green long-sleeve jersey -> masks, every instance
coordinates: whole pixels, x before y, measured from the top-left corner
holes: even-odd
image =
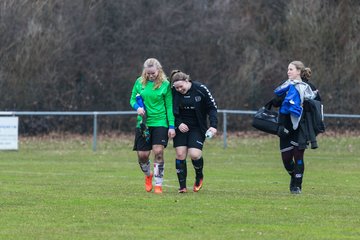
[[[165,127],[174,126],[174,120],[172,98],[172,94],[170,86],[170,82],[167,80],[163,82],[159,88],[154,89],[154,82],[148,81],[144,87],[141,82],[141,76],[136,81],[133,87],[131,96],[130,100],[130,104],[132,108],[136,109],[136,95],[140,94],[144,102],[146,110],[147,121],[146,122],[147,126],[156,127],[160,126]],[[137,127],[139,127],[140,122],[142,118],[139,115],[137,118]]]

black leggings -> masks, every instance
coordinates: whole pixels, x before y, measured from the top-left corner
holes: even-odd
[[[283,163],[285,168],[289,174],[294,180],[295,186],[300,187],[301,189],[302,180],[305,168],[304,163],[304,155],[305,149],[298,149],[298,147],[294,147],[293,149],[281,153]]]

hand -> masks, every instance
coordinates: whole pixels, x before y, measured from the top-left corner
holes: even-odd
[[[175,129],[169,129],[168,131],[168,135],[169,139],[171,139],[175,137],[176,135]]]
[[[137,114],[141,116],[144,116],[145,115],[145,111],[144,108],[139,107],[137,110]]]
[[[212,127],[211,127],[206,131],[210,131],[214,134],[212,135],[215,136],[217,132],[217,129],[216,129]]]
[[[282,125],[281,124],[278,128],[277,135],[281,138],[287,137],[289,134],[289,130],[287,129]]]
[[[184,133],[189,131],[189,129],[187,125],[183,123],[181,123],[178,128],[180,131],[180,132]]]

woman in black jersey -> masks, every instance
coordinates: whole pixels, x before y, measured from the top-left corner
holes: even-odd
[[[198,192],[202,188],[203,180],[203,163],[202,150],[205,139],[205,135],[211,137],[217,133],[217,105],[211,93],[205,85],[195,81],[191,81],[189,75],[186,74],[178,70],[174,70],[171,74],[172,91],[173,95],[173,111],[175,118],[176,135],[173,141],[176,152],[176,170],[180,186],[179,193],[187,193],[186,183],[187,171],[186,159],[189,154],[196,174],[193,189],[194,192]],[[208,118],[211,127],[208,127],[208,123],[207,118]]]

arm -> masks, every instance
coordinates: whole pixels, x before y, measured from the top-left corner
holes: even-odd
[[[177,129],[182,122],[182,121],[181,117],[179,113],[179,102],[178,95],[177,91],[173,88],[172,89],[173,105],[173,112],[175,120],[174,123],[174,125]]]
[[[202,90],[205,95],[205,103],[209,120],[210,126],[212,128],[217,129],[218,120],[217,117],[217,105],[215,100],[211,93],[205,85],[201,85],[203,89],[204,90]]]
[[[132,89],[130,100],[130,106],[135,110],[136,110],[140,107],[137,102],[137,99],[136,98],[139,93],[140,96],[141,83],[139,81],[139,77],[135,82]]]
[[[170,86],[170,83],[169,85],[166,92],[166,93],[164,97],[165,102],[166,112],[169,128],[168,133],[168,137],[171,138],[175,137],[175,127],[174,122],[175,120],[173,112],[173,98]]]
[[[286,94],[288,90],[290,85],[289,84],[289,80],[285,80],[287,81],[283,81],[274,91],[274,96],[272,100],[271,101],[272,106],[275,107],[280,107],[286,96]]]
[[[144,107],[142,107],[138,104],[137,99],[137,95],[140,95],[140,93],[139,89],[141,89],[141,82],[140,84],[139,80],[138,78],[134,84],[131,94],[130,101],[130,106],[135,110],[136,110],[138,115],[145,116],[145,111]]]
[[[319,91],[311,82],[307,82],[307,83],[315,93],[316,95],[316,97],[314,99],[321,102],[321,95],[320,97]]]
[[[174,128],[174,122],[173,105],[173,97],[171,92],[170,85],[169,86],[166,92],[164,97],[166,110],[167,114],[167,116],[169,128]]]
[[[217,126],[218,122],[217,115],[217,105],[215,100],[211,93],[206,86],[202,84],[200,88],[202,92],[204,95],[204,106],[206,110],[207,115],[209,120],[210,126],[207,131],[206,135],[209,137],[211,137],[217,133]],[[207,133],[209,132],[213,133],[211,134]]]
[[[281,106],[283,101],[284,101],[286,94],[287,93],[283,93],[283,94],[279,96],[274,94],[274,98],[271,101],[272,106],[275,107],[279,107]]]

